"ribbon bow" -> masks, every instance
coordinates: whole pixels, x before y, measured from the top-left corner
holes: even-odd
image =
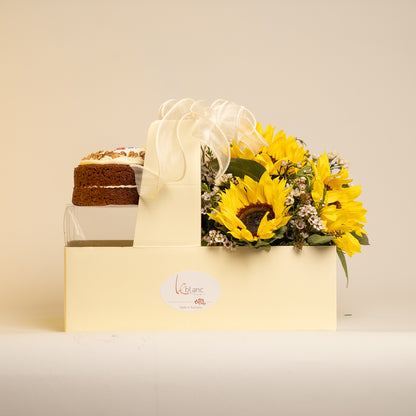
[[[230,162],[230,145],[233,141],[243,150],[248,147],[252,152],[257,153],[260,147],[268,144],[256,130],[256,121],[254,115],[246,108],[229,101],[220,99],[216,100],[209,106],[204,105],[204,101],[196,101],[189,98],[178,100],[169,100],[162,104],[159,110],[159,117],[161,121],[156,132],[156,154],[159,172],[151,172],[155,179],[150,187],[140,189],[142,198],[154,198],[164,183],[179,181],[183,178],[186,172],[186,160],[181,141],[183,122],[190,119],[195,121],[192,131],[192,137],[201,143],[209,147],[218,161],[219,167],[216,177],[217,180],[223,176],[227,169]],[[172,130],[172,124],[167,121],[177,121],[176,132]]]

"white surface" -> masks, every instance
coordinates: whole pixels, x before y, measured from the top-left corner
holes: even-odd
[[[135,332],[113,333],[63,333],[62,305],[55,297],[47,299],[40,305],[33,305],[24,309],[8,309],[6,313],[7,323],[1,326],[3,333],[0,337],[0,414],[8,416],[49,415],[105,416],[122,415],[171,416],[193,414],[200,416],[223,415],[353,416],[414,416],[416,407],[416,341],[414,304],[404,298],[401,307],[396,295],[380,297],[380,291],[374,291],[372,301],[365,306],[352,307],[343,294],[351,294],[350,289],[345,292],[343,276],[339,274],[339,332]],[[394,310],[382,308],[383,299],[398,303]]]
[[[1,336],[0,386],[1,414],[9,416],[26,415],[87,415],[91,416],[132,415],[248,415],[387,415],[414,416],[416,403],[414,393],[416,385],[416,335],[412,333],[380,333],[340,332],[336,333],[216,332],[179,332],[147,333],[48,334],[8,336]]]

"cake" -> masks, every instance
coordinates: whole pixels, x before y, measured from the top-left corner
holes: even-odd
[[[143,166],[144,162],[145,148],[118,148],[113,151],[100,151],[91,154],[83,158],[74,170],[74,185],[72,201],[74,205],[89,206],[138,204],[139,196],[137,190],[136,177],[134,168],[138,166]]]

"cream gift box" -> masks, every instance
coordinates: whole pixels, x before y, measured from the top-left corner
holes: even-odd
[[[272,247],[270,251],[254,250],[247,247],[239,247],[233,253],[221,247],[200,247],[200,143],[192,137],[193,121],[186,121],[182,126],[181,142],[186,170],[183,176],[164,184],[153,199],[140,198],[133,244],[129,246],[81,247],[65,246],[65,331],[174,330],[336,330],[336,252],[334,246],[306,247],[300,252],[290,246]],[[154,187],[155,177],[152,173],[160,170],[157,148],[157,130],[159,121],[150,125],[142,188]],[[176,121],[169,121],[172,125],[171,132],[176,131]]]

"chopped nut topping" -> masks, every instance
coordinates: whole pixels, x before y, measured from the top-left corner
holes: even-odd
[[[113,160],[123,156],[129,158],[135,158],[133,159],[140,158],[138,159],[140,160],[136,163],[144,163],[140,159],[144,159],[145,155],[145,151],[144,150],[138,151],[140,152],[131,151],[130,150],[128,154],[124,151],[117,152],[113,151],[108,151],[100,150],[100,151],[93,153],[90,154],[82,159],[83,161],[87,161],[89,160],[94,161],[98,161],[104,158],[108,158]]]

